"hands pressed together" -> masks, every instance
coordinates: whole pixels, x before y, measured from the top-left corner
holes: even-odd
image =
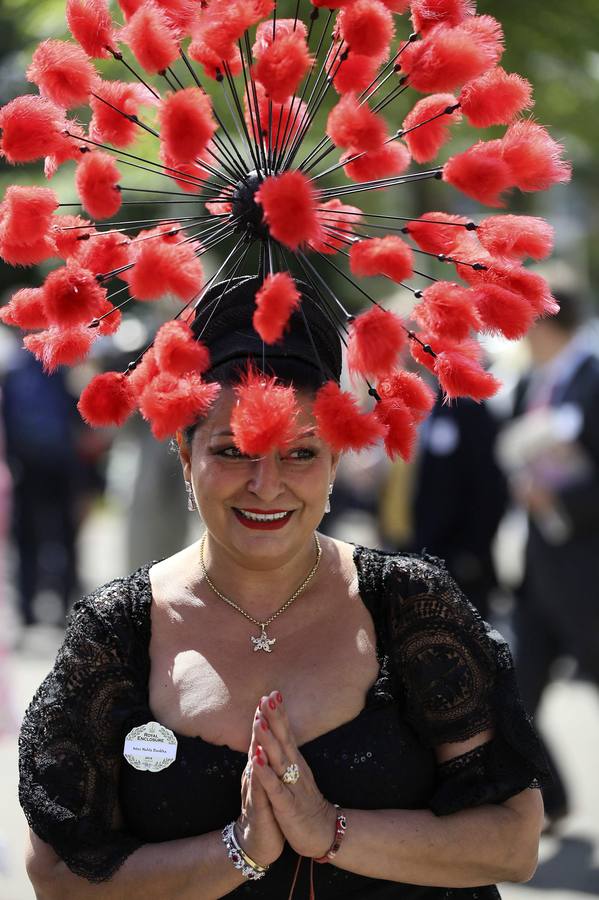
[[[237,823],[238,838],[246,853],[260,865],[269,865],[279,858],[286,840],[300,856],[317,858],[325,855],[334,840],[337,812],[335,806],[324,798],[319,790],[309,767],[298,748],[288,720],[283,699],[279,692],[274,691],[261,699],[255,714],[247,766],[242,777],[242,811]],[[299,777],[295,783],[284,783],[280,778],[292,764],[298,767]]]

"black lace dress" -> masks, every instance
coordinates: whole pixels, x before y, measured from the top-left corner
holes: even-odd
[[[380,672],[358,717],[300,747],[325,797],[347,808],[430,808],[439,816],[479,804],[499,803],[546,778],[545,762],[536,737],[518,697],[509,649],[499,634],[486,627],[437,559],[384,553],[357,547],[354,554],[361,596],[375,623]],[[239,786],[247,755],[202,740],[179,735],[176,761],[159,773],[138,772],[123,759],[123,740],[130,729],[154,719],[148,697],[151,591],[147,565],[130,577],[112,582],[76,604],[55,666],[38,690],[25,716],[20,739],[20,800],[32,830],[52,847],[74,872],[96,883],[109,878],[140,845],[192,836],[220,829],[240,813]],[[317,900],[416,898],[488,900],[499,897],[496,888],[450,889],[413,886],[359,876],[331,865],[314,867]],[[288,847],[263,880],[242,885],[229,896],[276,900],[287,898],[298,858]],[[435,764],[434,745],[467,739],[491,726],[496,736],[483,746],[442,766]],[[308,897],[308,861],[304,860],[295,897]]]

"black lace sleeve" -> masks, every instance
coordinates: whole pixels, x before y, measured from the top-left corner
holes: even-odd
[[[19,741],[20,801],[31,828],[41,839],[50,844],[73,872],[93,882],[109,879],[129,855],[140,846],[140,842],[121,827],[118,799],[118,774],[127,722],[139,695],[139,670],[127,611],[132,579],[124,579],[105,586],[74,605],[63,644],[53,668],[36,693],[25,715]]]
[[[391,556],[387,560],[384,582],[390,648],[405,705],[405,714],[426,745],[432,748],[443,743],[464,741],[488,729],[493,729],[493,738],[479,748],[439,766],[437,784],[430,806],[436,814],[446,814],[460,809],[485,803],[500,803],[528,787],[539,787],[549,779],[547,764],[541,745],[521,702],[509,647],[500,634],[485,623],[464,596],[441,562],[430,558]]]

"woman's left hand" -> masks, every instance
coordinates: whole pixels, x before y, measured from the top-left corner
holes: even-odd
[[[333,804],[328,802],[319,791],[309,767],[298,748],[291,730],[281,695],[275,691],[261,699],[254,723],[254,742],[257,749],[253,759],[255,774],[267,793],[276,819],[288,843],[300,856],[317,857],[323,856],[333,843],[336,827],[336,810]],[[294,784],[282,782],[282,776],[293,764],[299,769],[299,778]]]

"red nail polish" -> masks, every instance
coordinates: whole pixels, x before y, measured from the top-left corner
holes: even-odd
[[[263,719],[260,723],[261,729],[264,731],[268,731],[269,729],[268,723],[264,720]]]
[[[268,704],[271,710],[275,710],[276,708],[276,704],[274,700],[273,699],[269,699]]]
[[[276,700],[278,704],[281,704],[283,702],[283,698],[281,693],[279,692],[277,692],[276,696]]]
[[[261,767],[264,767],[265,765],[265,760],[260,756],[256,756],[256,760],[257,764]]]
[[[262,752],[262,750],[260,746],[257,746],[255,753],[256,757],[260,757]]]

